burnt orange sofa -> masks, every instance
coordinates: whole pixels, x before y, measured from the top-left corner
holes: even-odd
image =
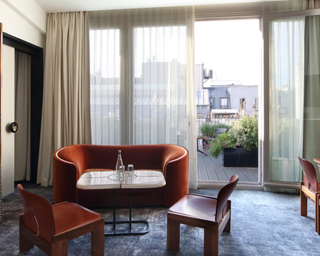
[[[145,145],[123,145],[119,146],[99,145],[75,145],[67,146],[57,150],[54,154],[53,161],[53,202],[57,203],[65,201],[74,202],[90,208],[103,207],[111,207],[113,203],[113,189],[91,190],[77,189],[76,184],[81,175],[89,169],[114,169],[116,164],[118,150],[121,150],[124,165],[134,164],[135,170],[142,169],[148,169],[161,171],[165,177],[166,185],[160,188],[146,189],[132,189],[132,206],[154,206],[158,205],[171,206],[188,193],[189,172],[188,151],[184,148],[180,146],[169,144]],[[129,189],[116,189],[116,206],[129,206]]]

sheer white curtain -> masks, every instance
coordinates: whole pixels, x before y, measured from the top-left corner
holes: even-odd
[[[89,39],[88,16],[88,12],[77,12],[75,13],[56,13],[48,14],[47,21],[47,33],[45,62],[43,103],[41,133],[38,168],[37,182],[45,186],[52,185],[53,178],[52,161],[54,151],[64,146],[75,144],[91,144],[90,109],[90,101],[89,52]]]
[[[318,139],[319,135],[320,121],[320,103],[319,99],[320,91],[320,48],[319,44],[320,38],[320,15],[316,16],[310,16],[306,17],[305,46],[305,86],[304,119],[304,136],[303,157],[310,161],[317,167],[313,160],[315,158],[319,158],[320,146]]]
[[[16,51],[15,54],[15,96],[16,94],[15,103],[16,103],[15,110],[15,121],[18,123],[19,127],[18,131],[15,135],[15,173],[14,173],[16,181],[25,180],[30,180],[30,111],[31,103],[30,105],[31,95],[31,56],[21,52]]]
[[[122,10],[95,12],[90,12],[90,62],[91,84],[91,112],[92,136],[94,144],[155,144],[168,143],[177,144],[185,147],[189,150],[190,158],[190,188],[196,188],[197,184],[196,155],[196,134],[195,129],[196,117],[194,74],[194,54],[193,41],[194,12],[193,7],[176,7],[172,8],[161,8]]]
[[[301,180],[300,166],[297,157],[302,155],[303,129],[304,77],[304,28],[305,20],[301,17],[271,21],[271,25],[270,58],[271,62],[270,83],[270,176],[270,180],[276,181],[293,182],[297,182]]]

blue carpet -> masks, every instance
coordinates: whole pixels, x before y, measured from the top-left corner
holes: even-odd
[[[299,195],[257,191],[235,190],[231,196],[232,206],[231,232],[222,234],[219,240],[219,255],[269,255],[273,256],[313,255],[320,255],[320,250],[318,246],[320,239],[314,228],[314,204],[308,200],[308,217],[300,217],[300,204]],[[105,255],[140,255],[195,255],[203,255],[203,229],[181,225],[180,252],[166,250],[166,216],[168,208],[164,207],[133,208],[133,218],[145,219],[149,221],[150,231],[147,235],[139,236],[105,237]],[[19,230],[18,223],[19,215],[22,211],[22,206],[17,191],[3,199],[3,220],[0,225],[0,255],[46,255],[36,247],[24,253],[19,253]],[[90,255],[90,234],[89,234],[68,242],[68,255],[83,256]],[[48,188],[24,183],[25,189],[42,195],[52,201],[52,188]],[[189,191],[193,193],[217,196],[218,190],[201,189],[196,191]],[[111,209],[94,209],[106,218],[111,220],[112,213]],[[117,219],[125,219],[128,213],[127,209],[118,209],[117,214]]]

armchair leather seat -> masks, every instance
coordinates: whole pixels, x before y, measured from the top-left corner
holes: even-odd
[[[70,230],[75,228],[81,225],[92,222],[96,219],[101,217],[101,215],[95,212],[85,208],[75,203],[71,203],[67,202],[65,203],[58,204],[52,206],[55,223],[55,229],[57,234],[62,233],[67,230]]]
[[[170,208],[170,211],[175,213],[184,215],[189,216],[195,216],[198,218],[196,219],[201,219],[211,221],[215,221],[216,209],[216,205],[217,201],[203,196],[200,197],[195,195],[187,195],[184,197],[175,204]]]

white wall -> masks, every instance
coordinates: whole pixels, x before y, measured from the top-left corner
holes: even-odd
[[[15,56],[15,49],[9,46],[3,45],[3,58],[2,65],[3,63],[2,82],[2,105],[1,103],[2,111],[1,123],[2,131],[1,129],[2,147],[2,164],[1,168],[2,174],[2,190],[3,196],[7,195],[14,192],[14,133],[9,132],[6,130],[6,126],[14,121],[15,115],[15,104],[14,100],[15,90],[14,82],[15,72],[15,62],[14,64]]]
[[[230,96],[231,109],[236,109],[240,110],[240,98],[245,98],[246,100],[246,114],[248,115],[252,115],[253,113],[253,106],[255,103],[255,99],[260,97],[259,96],[258,91],[258,86],[230,86],[228,89]]]
[[[33,0],[0,0],[0,22],[3,23],[3,29],[5,33],[42,48],[45,48],[46,30],[46,12]],[[3,58],[2,63],[3,67],[2,74],[3,83],[2,96],[2,119],[2,128],[1,132],[2,140],[2,186],[3,196],[6,196],[14,191],[14,134],[6,131],[6,125],[14,121],[15,121],[14,110],[15,103],[14,80],[14,49],[3,44]]]
[[[44,48],[45,47],[46,25],[46,12],[33,0],[0,0],[0,22],[3,23],[3,28],[4,32],[37,46]]]

